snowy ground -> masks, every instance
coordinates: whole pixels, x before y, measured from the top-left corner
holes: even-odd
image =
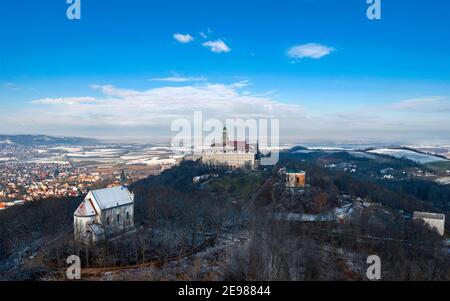
[[[443,185],[450,185],[450,177],[443,177],[438,179],[435,181]]]
[[[444,159],[436,156],[425,154],[418,153],[413,151],[401,149],[393,149],[383,148],[381,149],[377,149],[369,151],[369,153],[375,154],[388,155],[397,158],[405,158],[414,161],[418,163],[425,164],[433,162],[447,161]]]

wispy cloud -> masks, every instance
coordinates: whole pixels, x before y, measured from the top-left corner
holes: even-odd
[[[8,82],[9,83],[5,83],[4,82],[3,87],[10,90],[14,90],[16,91],[21,89],[22,88],[18,85],[14,83]]]
[[[193,41],[194,41],[194,39],[191,35],[187,34],[185,34],[177,33],[173,35],[174,39],[181,43],[185,43],[183,44],[189,43]]]
[[[93,135],[100,137],[110,137],[118,140],[133,137],[141,141],[151,141],[156,137],[169,140],[174,135],[170,130],[171,123],[176,119],[183,118],[191,120],[195,111],[202,111],[204,119],[215,118],[223,120],[230,118],[276,118],[280,120],[281,138],[291,142],[310,141],[319,141],[326,139],[345,141],[414,141],[420,137],[427,137],[432,134],[447,140],[449,136],[445,129],[450,127],[450,120],[444,110],[449,103],[447,97],[426,97],[381,104],[377,107],[359,107],[332,109],[327,111],[305,110],[298,99],[295,104],[276,100],[277,96],[272,93],[253,93],[249,87],[253,84],[247,80],[228,84],[203,82],[174,86],[165,86],[149,89],[131,89],[110,85],[94,85],[90,87],[101,94],[97,96],[49,98],[39,99],[32,102],[36,105],[13,112],[2,119],[2,125],[4,129],[41,132],[52,134]],[[411,112],[422,113],[420,118]]]
[[[279,102],[268,97],[260,96],[242,90],[251,84],[247,81],[229,84],[207,83],[197,86],[189,85],[178,87],[161,87],[143,91],[119,88],[112,85],[92,85],[91,88],[99,91],[105,95],[99,98],[89,97],[49,98],[32,101],[34,104],[45,105],[39,112],[34,120],[35,126],[39,126],[38,123],[55,126],[59,124],[76,128],[85,128],[91,126],[94,119],[96,128],[119,128],[123,126],[135,128],[163,128],[170,129],[171,122],[178,118],[192,118],[193,111],[202,111],[206,118],[218,118],[223,120],[227,118],[281,118],[294,121],[301,119],[304,113],[300,106]]]
[[[207,81],[207,78],[203,77],[187,77],[176,75],[173,76],[161,78],[157,78],[151,79],[152,81],[171,82],[179,83],[186,82],[198,82]]]
[[[328,55],[335,50],[334,48],[318,44],[312,43],[307,44],[294,46],[288,49],[287,54],[288,57],[292,59],[305,59],[303,58],[319,59],[323,57]]]
[[[241,89],[252,85],[252,83],[248,80],[243,80],[238,82],[237,82],[230,85],[230,87],[237,89]]]
[[[52,105],[74,105],[82,103],[88,103],[96,101],[96,98],[90,97],[66,97],[62,98],[48,98],[40,99],[32,101],[33,104]]]
[[[209,48],[212,52],[217,53],[227,53],[231,51],[231,49],[226,43],[219,39],[220,40],[204,42],[202,45],[207,48]]]
[[[403,100],[392,104],[388,107],[395,109],[412,110],[414,110],[422,108],[426,108],[437,104],[447,99],[446,97],[442,96],[433,96],[429,97],[419,98]]]
[[[205,33],[204,31],[203,31],[199,33],[202,38],[204,39],[208,39],[208,36],[212,34],[213,32],[212,30],[208,28]]]

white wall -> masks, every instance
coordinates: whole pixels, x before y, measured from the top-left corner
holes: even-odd
[[[441,236],[444,236],[445,232],[445,220],[432,219],[424,218],[414,218],[414,220],[421,220],[429,227],[436,230]]]

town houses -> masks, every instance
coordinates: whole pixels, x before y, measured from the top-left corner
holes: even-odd
[[[95,187],[121,183],[121,172],[116,172],[113,174],[104,174],[85,168],[73,168],[69,164],[51,163],[37,163],[9,162],[0,164],[0,205],[0,210],[11,207],[15,204],[56,197],[63,197],[70,196],[75,197],[86,193],[91,189]]]

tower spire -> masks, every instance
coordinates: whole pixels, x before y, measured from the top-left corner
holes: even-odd
[[[228,137],[226,125],[223,129],[223,138],[222,136],[223,142],[223,152],[226,153],[226,148],[228,144]]]

